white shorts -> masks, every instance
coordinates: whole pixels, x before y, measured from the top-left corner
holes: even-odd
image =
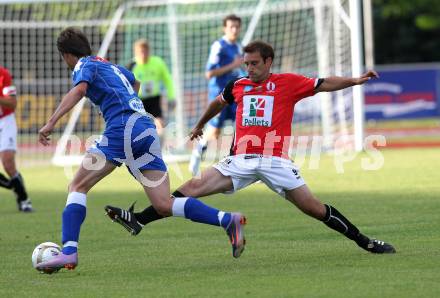
[[[260,180],[276,193],[285,198],[285,191],[297,188],[305,184],[305,182],[299,173],[299,169],[295,166],[291,160],[285,159],[278,157],[266,157],[256,154],[248,154],[244,155],[228,156],[212,167],[216,168],[222,175],[231,177],[232,179],[234,189],[224,193],[232,193]]]
[[[16,151],[17,149],[17,128],[15,116],[14,114],[11,114],[4,117],[0,118],[0,152],[8,150]]]

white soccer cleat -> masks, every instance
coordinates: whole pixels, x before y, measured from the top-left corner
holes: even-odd
[[[200,165],[202,157],[199,151],[195,149],[194,149],[192,153],[189,165],[189,170],[191,173],[193,177],[199,175],[200,171]]]
[[[20,201],[18,203],[18,210],[21,212],[27,213],[29,212],[33,212],[34,210],[31,203],[30,199],[26,199],[28,200]]]

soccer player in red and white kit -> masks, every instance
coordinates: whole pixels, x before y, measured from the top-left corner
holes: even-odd
[[[29,212],[33,211],[31,202],[27,194],[22,176],[17,170],[15,160],[15,155],[17,148],[17,127],[14,112],[17,104],[16,95],[16,88],[12,83],[12,78],[8,70],[0,66],[0,155],[3,166],[10,179],[0,173],[0,186],[8,189],[12,189],[15,193],[19,211],[25,212]]]
[[[300,175],[298,169],[288,157],[288,149],[290,141],[294,105],[302,99],[320,92],[330,92],[361,84],[378,76],[376,72],[369,71],[358,78],[334,77],[315,79],[292,73],[274,74],[270,70],[274,57],[273,47],[265,42],[253,41],[244,48],[244,62],[249,76],[230,81],[223,91],[209,107],[190,134],[191,139],[199,138],[203,133],[202,129],[207,122],[229,104],[237,103],[235,137],[230,156],[203,172],[200,179],[194,178],[184,184],[172,194],[176,197],[184,197],[188,196],[199,197],[217,193],[229,193],[237,191],[259,180],[266,184],[269,188],[292,203],[306,214],[320,221],[354,241],[362,248],[373,253],[395,253],[394,247],[387,243],[366,236],[334,207],[320,202],[311,192]],[[151,206],[139,213],[133,213],[136,220],[129,223],[139,231],[142,226],[159,218]]]

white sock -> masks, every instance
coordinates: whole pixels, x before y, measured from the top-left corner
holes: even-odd
[[[76,192],[72,192],[68,194],[68,195],[66,203],[66,206],[73,203],[81,205],[85,207],[86,207],[87,195],[83,193]]]
[[[225,213],[226,212],[220,211],[219,210],[218,216],[219,224],[221,225],[223,217],[224,217]]]
[[[63,247],[76,247],[77,249],[78,245],[78,242],[74,241],[66,241],[68,242],[64,243]]]
[[[180,217],[185,217],[184,207],[188,198],[186,197],[177,197],[179,198],[175,198],[173,204],[172,208],[172,212],[173,216]]]

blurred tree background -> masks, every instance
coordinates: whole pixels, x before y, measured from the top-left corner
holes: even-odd
[[[374,43],[375,49],[375,64],[381,64],[405,63],[428,62],[440,62],[440,0],[373,0]]]

